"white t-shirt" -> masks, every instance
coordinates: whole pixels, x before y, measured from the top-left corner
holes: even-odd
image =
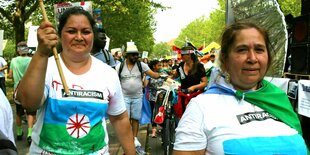
[[[185,112],[180,121],[176,130],[176,139],[174,145],[175,150],[191,151],[207,149],[206,155],[237,154],[249,154],[254,155],[269,154],[287,154],[285,155],[307,154],[306,145],[301,135],[295,130],[260,108],[251,104],[244,100],[238,100],[233,96],[221,94],[201,94],[191,100]]]
[[[81,75],[75,75],[66,68],[61,59],[60,61],[67,84],[70,90],[70,97],[64,97],[64,93],[62,83],[53,57],[49,58],[48,69],[46,74],[45,89],[44,95],[46,99],[42,106],[37,113],[37,121],[34,127],[32,136],[33,140],[30,149],[30,154],[47,154],[50,152],[56,154],[108,154],[108,135],[106,127],[106,121],[107,114],[112,115],[118,115],[123,113],[126,109],[118,77],[116,71],[111,67],[92,56],[92,62],[90,70],[86,73]]]
[[[141,78],[141,74],[138,67],[137,63],[135,63],[134,67],[129,71],[127,67],[126,60],[124,60],[124,65],[120,75],[122,89],[124,96],[131,97],[141,97],[143,94],[142,90],[143,86],[142,80]],[[141,62],[142,72],[142,74],[151,69],[145,63]],[[120,66],[122,64],[118,64],[116,67],[116,71],[119,72]]]
[[[0,57],[0,68],[2,68],[7,65],[7,63],[3,57]],[[4,70],[2,71],[0,71],[0,77],[5,77],[5,73]]]
[[[13,131],[13,115],[11,106],[8,100],[1,89],[0,90],[0,129],[7,138],[15,144],[14,136]]]

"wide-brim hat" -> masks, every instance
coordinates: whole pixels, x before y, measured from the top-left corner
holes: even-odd
[[[136,53],[140,53],[139,52],[137,48],[136,45],[128,45],[126,50],[126,54]]]

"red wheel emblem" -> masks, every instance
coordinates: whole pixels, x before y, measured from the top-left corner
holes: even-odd
[[[90,127],[89,119],[86,115],[82,114],[79,114],[77,113],[73,115],[68,119],[66,126],[67,131],[70,135],[71,136],[75,138],[81,138],[85,136],[89,133]]]

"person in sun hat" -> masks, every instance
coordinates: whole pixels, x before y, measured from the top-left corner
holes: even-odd
[[[148,75],[153,78],[156,79],[160,77],[160,74],[151,70],[148,65],[144,63],[139,61],[139,52],[136,45],[132,42],[127,42],[127,48],[124,54],[125,60],[121,63],[116,66],[116,71],[118,72],[120,80],[126,106],[130,120],[132,128],[136,150],[137,154],[146,154],[142,147],[137,137],[139,129],[139,121],[141,117],[142,106],[143,98],[143,86],[142,79],[144,74]]]
[[[30,50],[29,49],[26,42],[22,41],[17,44],[17,52],[20,55],[12,59],[9,72],[8,77],[9,78],[13,79],[14,83],[14,90],[16,90],[17,86],[24,75],[26,71],[31,60],[31,57],[28,56]],[[15,102],[16,106],[16,126],[17,140],[22,140],[23,134],[21,117],[25,114],[25,110],[19,102]],[[26,110],[28,128],[27,141],[30,146],[31,143],[32,130],[36,117],[36,111],[30,111]]]

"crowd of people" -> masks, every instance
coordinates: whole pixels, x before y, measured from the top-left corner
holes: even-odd
[[[17,44],[17,51],[19,55],[11,61],[8,77],[14,80],[14,101],[16,105],[16,140],[22,140],[23,133],[21,125],[22,117],[26,112],[28,124],[27,141],[30,145],[29,154],[109,154],[109,141],[106,120],[110,120],[122,149],[126,155],[146,154],[138,138],[139,126],[144,98],[148,101],[152,113],[149,119],[152,126],[152,139],[157,137],[157,124],[153,121],[160,105],[156,102],[158,89],[165,81],[164,75],[180,83],[178,99],[174,106],[176,115],[180,119],[177,125],[174,147],[174,155],[193,154],[307,154],[308,150],[303,138],[299,118],[292,108],[287,96],[283,91],[264,78],[272,62],[272,49],[267,32],[262,28],[249,21],[240,21],[226,27],[222,36],[220,53],[216,54],[212,50],[205,63],[200,61],[201,57],[197,48],[187,41],[180,50],[181,60],[166,59],[160,60],[141,59],[139,50],[133,42],[128,43],[125,51],[118,51],[113,54],[106,49],[106,35],[104,30],[96,28],[94,20],[90,13],[78,7],[68,9],[60,16],[57,31],[50,22],[42,22],[37,31],[38,41],[38,46],[34,56],[28,57],[29,50],[25,41]],[[15,141],[13,134],[13,114],[6,96],[4,71],[8,68],[7,62],[0,56],[0,140],[4,139],[11,148],[16,152]],[[66,78],[69,94],[65,92],[56,60],[60,65]],[[56,46],[61,41],[61,49],[58,61],[52,55],[52,48]]]

